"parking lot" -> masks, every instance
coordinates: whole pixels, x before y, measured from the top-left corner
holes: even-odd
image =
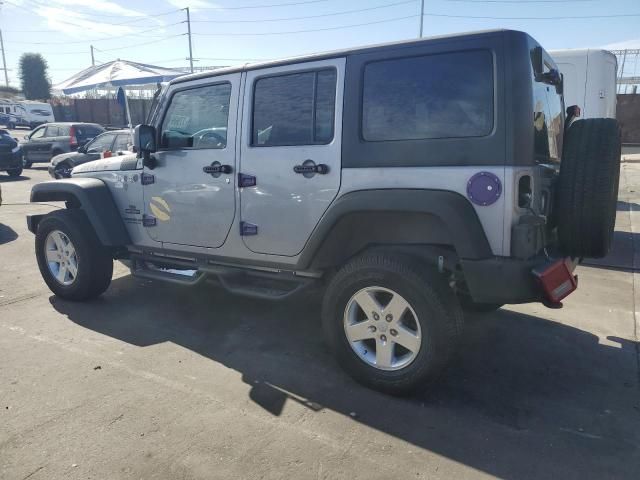
[[[537,304],[505,307],[495,314],[467,316],[467,327],[459,352],[444,379],[428,393],[405,399],[392,398],[360,387],[344,374],[322,344],[318,298],[272,303],[235,297],[207,285],[191,290],[132,278],[124,267],[118,263],[113,284],[101,299],[79,305],[53,297],[39,275],[33,251],[33,235],[26,230],[25,214],[51,210],[49,206],[27,205],[31,185],[48,179],[45,164],[25,171],[17,180],[0,175],[4,203],[0,208],[0,385],[0,479],[235,478],[352,478],[488,478],[637,479],[640,466],[640,385],[638,347],[639,324],[635,314],[640,288],[637,270],[640,260],[640,164],[624,163],[622,169],[615,249],[608,258],[579,268],[580,287],[558,311]]]

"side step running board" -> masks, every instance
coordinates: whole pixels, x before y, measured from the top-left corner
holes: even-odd
[[[176,265],[139,258],[131,258],[131,272],[134,276],[150,280],[165,281],[186,286],[192,286],[197,284],[208,277],[216,278],[224,289],[233,294],[268,300],[282,300],[293,296],[314,283],[317,279],[310,277],[304,277],[283,273],[260,271],[245,271],[238,268],[189,265],[184,264]]]
[[[135,259],[131,262],[131,272],[134,276],[150,280],[155,280],[164,281],[187,286],[192,286],[197,284],[203,280],[206,276],[203,272],[197,270],[175,269],[159,267],[149,262]]]

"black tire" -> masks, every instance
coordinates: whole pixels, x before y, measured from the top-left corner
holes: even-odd
[[[439,377],[450,358],[463,325],[463,316],[457,298],[443,277],[434,270],[417,262],[412,258],[380,254],[372,254],[355,259],[340,270],[330,282],[325,294],[322,307],[323,327],[327,341],[334,352],[340,365],[355,379],[366,386],[394,395],[405,395],[426,387]],[[373,286],[391,289],[406,299],[416,315],[415,321],[419,322],[422,333],[417,354],[411,363],[397,370],[382,370],[361,359],[351,346],[345,332],[344,322],[347,306],[354,295],[362,289]]]
[[[28,169],[31,168],[32,164],[32,162],[27,159],[24,153],[23,154],[22,161],[23,167],[24,169]]]
[[[584,257],[597,258],[604,257],[610,249],[614,231],[619,180],[621,145],[620,129],[615,119],[587,119],[574,122],[565,135],[563,155],[557,191],[556,215],[560,248],[563,253],[575,257]]]
[[[7,126],[8,129],[13,130],[17,127],[16,126],[13,122],[9,122]]]
[[[72,209],[63,209],[48,214],[39,223],[35,240],[36,255],[41,275],[53,293],[62,298],[77,301],[85,300],[97,297],[107,289],[111,281],[113,269],[113,260],[109,251],[101,244],[83,211]],[[65,285],[57,280],[51,271],[47,262],[45,248],[48,235],[55,230],[62,232],[73,244],[77,257],[77,274],[71,285]]]
[[[467,295],[458,294],[458,298],[463,311],[467,312],[482,313],[489,313],[494,312],[500,309],[504,304],[492,303],[481,303],[475,302]]]
[[[62,162],[57,164],[54,170],[54,178],[58,179],[69,178],[71,177],[70,172],[73,167],[71,167],[68,163],[64,163]]]
[[[15,167],[17,168],[7,169],[7,172],[10,177],[18,177],[22,175],[23,169],[22,167]]]

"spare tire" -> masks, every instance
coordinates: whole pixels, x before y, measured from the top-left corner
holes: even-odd
[[[615,222],[620,166],[621,144],[620,130],[616,119],[599,118],[575,121],[565,134],[562,160],[556,194],[556,215],[560,250],[565,254],[574,257],[586,257],[597,258],[604,257],[608,252],[611,244]]]

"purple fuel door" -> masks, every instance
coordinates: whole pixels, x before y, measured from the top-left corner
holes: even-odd
[[[495,174],[488,172],[479,172],[471,177],[467,184],[467,195],[470,200],[477,205],[486,206],[493,204],[500,198],[502,191],[502,186],[500,180]]]

